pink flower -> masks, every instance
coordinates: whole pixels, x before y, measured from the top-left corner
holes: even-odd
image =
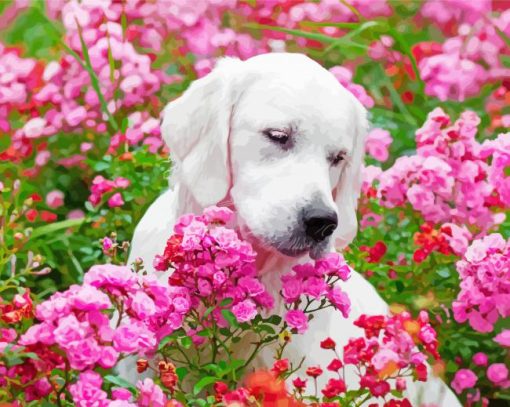
[[[308,328],[308,319],[304,312],[300,310],[291,310],[286,312],[285,317],[285,321],[291,329],[296,329],[299,334],[304,333]]]
[[[292,276],[283,276],[282,279],[283,286],[282,289],[282,295],[284,298],[286,303],[291,303],[295,301],[299,298],[302,293],[302,285],[301,281],[297,278]]]
[[[478,379],[474,372],[469,369],[459,369],[456,373],[454,378],[451,383],[452,388],[456,391],[457,394],[461,394],[465,389],[470,389],[474,387]]]
[[[208,223],[216,223],[218,222],[223,224],[227,224],[233,217],[233,213],[230,209],[223,207],[212,206],[205,209],[204,210],[203,214]]]
[[[156,307],[152,298],[148,296],[145,292],[141,291],[137,291],[133,296],[129,298],[128,305],[129,307],[139,319],[143,320],[148,318],[156,313]]]
[[[479,352],[475,354],[472,359],[474,364],[478,366],[486,366],[488,362],[488,358],[486,354],[482,352]]]
[[[251,277],[243,277],[238,280],[238,285],[242,288],[244,289],[248,296],[253,297],[251,296],[256,296],[261,294],[265,291],[265,287],[263,285],[258,279]]]
[[[138,381],[136,386],[139,392],[139,394],[137,402],[139,407],[165,407],[167,400],[165,395],[159,386],[154,383],[152,379],[147,378],[142,381]]]
[[[121,353],[130,353],[143,352],[152,349],[156,344],[156,340],[154,334],[148,330],[146,326],[139,322],[132,320],[124,325],[122,325],[116,329],[113,338],[113,346],[115,350]]]
[[[87,311],[95,311],[107,309],[111,307],[111,303],[109,297],[104,293],[98,290],[96,287],[88,285],[84,285],[79,287],[70,299],[71,299],[70,303],[76,308],[80,310]]]
[[[116,192],[118,193],[113,194],[108,200],[108,205],[110,208],[123,206],[124,205],[124,201],[121,194],[121,193]]]
[[[64,203],[64,193],[61,191],[57,190],[53,190],[46,195],[46,203],[50,208],[55,209],[63,205]]]
[[[240,322],[247,322],[253,319],[257,315],[257,311],[255,303],[252,300],[248,299],[237,304],[232,307],[232,311],[236,318]]]
[[[82,370],[94,367],[95,363],[101,358],[101,348],[95,338],[88,337],[83,340],[76,341],[66,344],[65,349],[71,368],[79,370]]]
[[[494,341],[501,345],[505,347],[510,347],[510,329],[505,329],[494,338]]]
[[[103,381],[101,377],[98,373],[91,371],[81,372],[77,381],[77,382],[69,386],[69,390],[76,405],[80,407],[87,407],[93,405],[100,405],[106,401],[107,397],[107,393],[101,389],[101,386]]]
[[[375,128],[369,132],[366,138],[365,143],[365,147],[368,154],[378,161],[383,162],[387,160],[389,156],[389,152],[388,149],[391,144],[393,140],[389,132],[385,130],[379,128]]]
[[[506,383],[507,381],[509,372],[508,369],[504,363],[494,363],[489,366],[487,370],[487,378],[493,383],[499,386],[507,387],[510,383],[510,382]]]
[[[327,296],[331,302],[342,314],[346,319],[350,312],[350,308],[351,304],[348,295],[343,291],[342,291],[340,287],[335,287],[331,289]]]
[[[105,346],[101,348],[101,355],[98,361],[98,364],[102,367],[106,369],[110,369],[114,367],[116,365],[119,355],[119,354],[113,347],[109,346]]]

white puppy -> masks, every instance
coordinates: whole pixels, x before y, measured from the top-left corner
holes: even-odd
[[[150,272],[154,256],[162,252],[178,215],[191,212],[200,213],[204,207],[215,204],[228,206],[236,212],[238,227],[243,238],[251,242],[259,254],[257,262],[263,281],[277,297],[280,289],[280,276],[296,263],[319,257],[331,249],[343,247],[353,239],[357,230],[356,207],[359,194],[364,146],[364,136],[367,127],[366,112],[360,103],[329,72],[307,57],[299,54],[273,53],[254,57],[244,62],[236,59],[222,59],[210,75],[194,82],[182,96],[168,105],[163,114],[162,136],[170,149],[173,163],[171,189],[158,198],[149,209],[136,229],[129,261],[141,257]],[[351,317],[345,320],[337,311],[324,310],[313,319],[307,334],[294,337],[287,351],[288,357],[296,363],[306,356],[305,366],[328,364],[330,355],[319,348],[319,342],[329,336],[342,347],[350,337],[361,336],[362,332],[351,323],[362,314],[384,314],[389,311],[387,305],[364,278],[356,273],[342,286],[349,295],[352,303]],[[445,384],[435,378],[424,385],[409,384],[409,397],[450,407],[461,406]],[[272,366],[272,349],[267,349],[256,362],[260,366]],[[355,374],[348,376],[348,385],[356,386]],[[277,309],[283,310],[283,304],[277,304]]]

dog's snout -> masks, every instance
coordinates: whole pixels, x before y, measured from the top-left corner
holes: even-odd
[[[332,234],[336,228],[338,223],[338,218],[335,211],[325,208],[314,208],[309,210],[305,211],[304,217],[304,221],[306,234],[316,242],[321,242]]]

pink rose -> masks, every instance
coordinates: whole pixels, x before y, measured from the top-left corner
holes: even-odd
[[[252,320],[257,315],[257,311],[255,303],[252,300],[248,299],[237,304],[232,307],[232,311],[236,318],[240,322],[246,322]]]
[[[482,352],[479,352],[475,354],[472,359],[474,364],[478,366],[486,366],[488,362],[488,358],[486,354]]]
[[[457,394],[461,394],[465,389],[469,389],[474,387],[478,379],[474,372],[469,369],[459,369],[456,373],[454,378],[451,383],[452,388],[455,390]]]
[[[297,332],[301,334],[305,332],[308,328],[308,318],[302,310],[289,310],[285,315],[285,320],[289,327],[297,330]]]
[[[487,378],[493,383],[499,386],[506,387],[510,384],[506,383],[508,378],[509,371],[505,364],[501,363],[495,363],[491,364],[487,370]]]
[[[111,208],[123,206],[125,202],[124,201],[122,196],[121,193],[117,192],[118,193],[114,193],[108,200],[108,206]]]

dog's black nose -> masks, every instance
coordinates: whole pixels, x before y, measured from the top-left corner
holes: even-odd
[[[337,226],[338,222],[338,218],[336,212],[326,209],[315,209],[315,208],[305,212],[304,217],[305,230],[307,235],[308,236],[317,242],[321,242],[333,233]]]

